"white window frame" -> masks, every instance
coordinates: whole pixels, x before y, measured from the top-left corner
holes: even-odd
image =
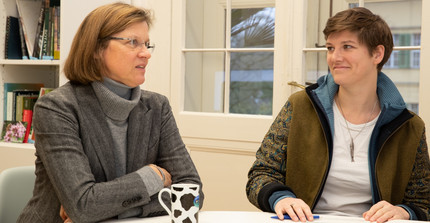
[[[273,120],[276,116],[288,96],[289,86],[281,83],[286,83],[288,78],[285,74],[283,63],[279,58],[286,58],[283,52],[274,50],[274,69],[273,103],[272,107],[273,115],[269,116],[263,115],[253,115],[217,113],[192,112],[184,111],[183,107],[184,83],[184,52],[196,51],[200,49],[185,49],[185,0],[176,0],[172,2],[172,33],[181,34],[172,39],[172,64],[171,81],[172,85],[171,89],[171,104],[183,138],[218,139],[227,140],[235,142],[260,142],[264,136]],[[276,0],[275,26],[275,48],[285,48],[286,30],[279,32],[277,27],[287,26],[288,19],[284,13],[276,13],[279,7],[286,7],[285,1]],[[241,49],[232,49],[227,46],[226,50],[235,51],[241,51]],[[271,48],[262,50],[273,50]],[[207,51],[207,49],[202,50]],[[255,150],[255,148],[250,149]]]

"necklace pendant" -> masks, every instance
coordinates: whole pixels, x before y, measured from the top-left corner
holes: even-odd
[[[350,149],[351,162],[354,162],[354,143],[352,139],[351,138]]]

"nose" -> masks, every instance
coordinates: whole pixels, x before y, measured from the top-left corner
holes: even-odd
[[[335,49],[331,52],[331,56],[334,61],[341,61],[343,59],[343,55],[340,49]]]
[[[138,53],[139,58],[140,57],[143,57],[148,59],[151,58],[151,54],[152,55],[149,49],[148,49],[144,46],[142,47],[141,47]]]

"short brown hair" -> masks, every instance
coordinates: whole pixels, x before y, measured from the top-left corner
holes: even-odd
[[[325,29],[323,31],[326,41],[330,34],[344,31],[357,32],[360,43],[365,44],[369,51],[370,55],[372,55],[377,46],[380,45],[384,46],[385,50],[383,59],[377,66],[378,71],[380,71],[389,58],[393,49],[393,39],[391,31],[386,22],[379,16],[374,14],[368,9],[361,7],[356,7],[339,12],[334,16],[328,19]]]
[[[64,70],[65,75],[71,82],[83,84],[88,84],[94,81],[100,81],[106,73],[106,68],[100,53],[108,46],[108,38],[114,34],[122,31],[134,24],[141,22],[146,22],[150,28],[152,21],[151,13],[147,10],[123,3],[113,3],[97,8],[87,15],[81,24],[73,40],[68,58],[65,63]]]

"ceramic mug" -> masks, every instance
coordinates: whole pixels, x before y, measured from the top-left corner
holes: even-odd
[[[159,192],[158,197],[159,201],[161,205],[168,213],[171,217],[172,223],[198,223],[199,199],[199,184],[174,184],[169,188],[164,188]],[[171,200],[171,211],[162,200],[162,195],[164,192],[168,192],[170,196]]]

